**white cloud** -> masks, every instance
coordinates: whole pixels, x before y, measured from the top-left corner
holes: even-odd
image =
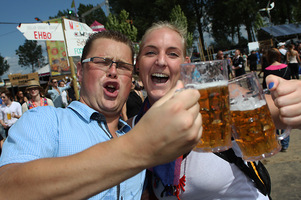
[[[6,59],[7,61],[10,66],[9,70],[5,73],[3,74],[1,78],[3,79],[7,79],[9,74],[14,74],[18,73],[25,74],[31,73],[31,68],[29,67],[25,68],[27,67],[21,67],[18,63],[18,58],[19,60],[18,56],[13,56],[15,57],[5,57],[5,61]]]

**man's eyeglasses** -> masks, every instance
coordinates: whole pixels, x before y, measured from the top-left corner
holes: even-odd
[[[97,65],[100,69],[106,72],[107,70],[111,68],[112,64],[115,63],[116,65],[116,69],[118,73],[118,74],[123,75],[132,75],[134,67],[133,65],[128,63],[122,62],[116,62],[111,59],[107,58],[99,57],[91,57],[93,58],[88,58],[83,60],[82,63],[86,63],[91,61],[92,62]]]

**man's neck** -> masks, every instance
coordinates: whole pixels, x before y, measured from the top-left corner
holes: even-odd
[[[12,103],[12,101],[8,101],[8,104],[7,102],[6,106],[10,106]]]
[[[108,127],[111,134],[114,138],[117,137],[116,132],[118,130],[119,116],[121,115],[118,115],[118,117],[109,117],[105,116],[107,124]]]

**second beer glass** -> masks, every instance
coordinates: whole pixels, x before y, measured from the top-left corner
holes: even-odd
[[[229,106],[228,76],[227,69],[227,62],[223,60],[215,60],[217,61],[212,61],[193,63],[181,64],[181,80],[183,81],[185,88],[194,88],[199,90],[201,96],[199,100],[200,108],[200,113],[202,114],[203,132],[201,139],[194,150],[204,152],[217,152],[227,150],[232,146],[231,137],[231,118]]]
[[[234,130],[233,135],[242,152],[243,159],[247,161],[254,161],[275,155],[282,148],[278,140],[285,137],[289,134],[289,130],[280,136],[276,136],[276,129],[262,89],[256,73],[252,72],[233,79],[229,82],[230,98],[231,105],[230,108],[232,116],[233,126]]]

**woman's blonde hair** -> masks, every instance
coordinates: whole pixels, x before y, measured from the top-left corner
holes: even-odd
[[[145,43],[146,38],[152,31],[164,28],[167,28],[172,30],[179,34],[182,40],[184,50],[183,53],[185,58],[186,56],[186,52],[187,44],[186,37],[187,33],[186,29],[182,28],[179,27],[169,22],[165,21],[158,21],[160,22],[153,23],[151,27],[147,29],[142,38],[139,46],[141,51]],[[139,58],[140,52],[139,53],[137,57],[138,58]]]

